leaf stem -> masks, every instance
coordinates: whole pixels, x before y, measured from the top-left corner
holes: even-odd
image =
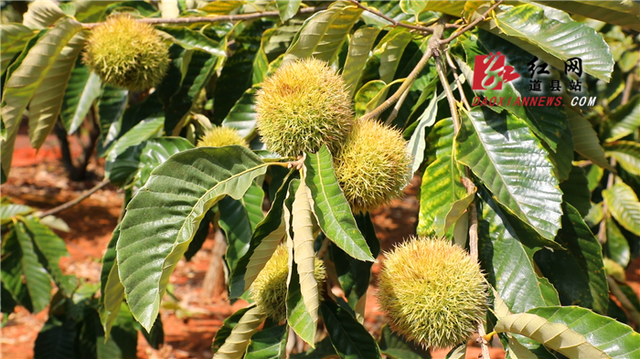
[[[442,61],[441,56],[435,56],[436,69],[448,101],[454,127],[454,133],[456,136],[459,131],[460,127],[460,121],[459,119],[456,100],[450,87],[446,75],[446,70]]]
[[[446,39],[440,40],[440,44],[446,44],[450,42],[459,36],[468,31],[474,28],[479,22],[486,20],[488,14],[492,11],[503,2],[503,0],[499,0],[490,7],[486,12],[463,28],[455,32],[450,36]]]
[[[387,21],[393,25],[393,27],[402,27],[421,32],[422,33],[433,33],[434,29],[430,27],[421,26],[417,25],[413,25],[399,22],[382,13],[378,11],[363,5],[357,0],[350,0],[350,2],[362,9],[375,15]],[[458,28],[460,25],[450,24],[446,24],[444,28]]]
[[[627,312],[630,318],[636,325],[640,325],[640,313],[638,312],[618,285],[615,279],[610,276],[607,276],[607,280],[610,289],[614,296],[618,299],[620,303]]]
[[[204,23],[225,22],[229,22],[254,19],[266,17],[279,17],[279,11],[266,11],[264,12],[260,12],[245,14],[213,16],[195,17],[189,17],[168,19],[162,18],[152,18],[138,19],[136,21],[153,25],[162,24],[183,24]],[[320,6],[318,7],[311,7],[301,8],[296,14],[308,14],[317,12],[326,9],[326,6]],[[83,29],[91,29],[104,23],[82,23]]]
[[[56,214],[60,212],[68,209],[76,205],[92,195],[99,190],[103,188],[110,183],[109,179],[105,179],[92,188],[88,190],[83,193],[77,198],[47,211],[35,214],[38,218],[42,218],[51,215]]]
[[[433,54],[435,52],[439,53],[439,39],[441,38],[444,31],[444,24],[440,23],[434,26],[433,34],[428,41],[427,49],[418,63],[407,77],[398,90],[390,97],[372,111],[361,117],[362,120],[366,120],[378,118],[381,114],[400,99],[404,92],[411,88],[413,83],[424,68]]]
[[[447,62],[452,69],[452,72],[456,82],[461,99],[467,110],[467,111],[471,111],[471,108],[464,93],[464,90],[462,86],[462,82],[459,77],[457,72],[457,68],[454,63],[450,55],[448,50],[445,50],[444,53],[446,57],[447,61]]]

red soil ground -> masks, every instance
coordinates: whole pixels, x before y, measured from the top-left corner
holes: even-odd
[[[180,358],[211,358],[211,342],[224,319],[245,304],[240,301],[233,306],[226,300],[220,299],[213,301],[202,296],[202,282],[208,266],[213,243],[213,235],[205,243],[203,249],[189,262],[182,260],[171,277],[177,302],[166,297],[164,301],[170,303],[161,312],[165,333],[165,345],[159,350],[152,350],[140,334],[138,348],[139,358],[159,359]],[[15,202],[29,205],[39,209],[49,209],[75,198],[83,191],[94,186],[102,176],[102,165],[92,162],[89,169],[95,174],[96,179],[85,182],[68,182],[59,161],[59,152],[56,139],[50,138],[38,153],[31,149],[25,136],[21,135],[18,139],[9,181],[2,188],[2,195],[11,197]],[[64,259],[61,264],[64,271],[90,282],[98,282],[101,266],[100,261],[120,214],[122,203],[122,193],[118,189],[108,186],[74,207],[58,214],[70,227],[70,232],[57,232],[66,242],[70,257]],[[420,183],[417,177],[408,188],[404,199],[396,200],[374,212],[372,217],[384,251],[392,248],[393,244],[413,234],[416,223],[418,204],[415,196]],[[47,310],[33,316],[21,307],[9,316],[7,324],[2,328],[0,341],[2,358],[21,359],[33,358],[33,342],[47,318]],[[372,284],[368,296],[365,327],[376,336],[387,321],[378,309],[375,297],[376,289]],[[635,289],[640,292],[640,261],[636,262],[627,273]],[[501,348],[492,348],[491,358],[498,359],[505,357]],[[478,358],[479,348],[473,345],[468,351],[467,358]],[[433,351],[433,358],[444,358],[447,350]],[[381,266],[377,262],[373,269],[375,275]]]

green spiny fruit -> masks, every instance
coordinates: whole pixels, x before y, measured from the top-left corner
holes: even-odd
[[[311,58],[289,63],[283,66],[263,82],[262,89],[257,93],[256,110],[258,118],[258,127],[264,141],[269,149],[283,156],[297,156],[306,151],[315,152],[325,143],[333,153],[338,150],[353,125],[354,120],[351,101],[342,78],[323,61]]]
[[[254,281],[251,288],[251,294],[253,299],[259,307],[263,308],[267,316],[278,321],[283,321],[286,317],[286,307],[288,267],[288,251],[286,246],[282,244],[275,251],[270,259]],[[325,268],[322,260],[316,258],[314,276],[318,284],[318,289],[320,293],[325,276]]]
[[[104,82],[135,91],[146,90],[159,84],[165,75],[170,61],[168,54],[168,48],[157,31],[150,25],[139,22],[127,15],[118,15],[108,18],[104,23],[93,28],[87,42],[83,60]]]
[[[463,343],[476,331],[478,323],[482,322],[487,308],[487,300],[486,285],[478,264],[461,248],[445,241],[420,238],[403,243],[386,255],[380,275],[378,299],[380,307],[385,311],[390,321],[391,328],[408,339],[426,347],[445,348]]]
[[[406,144],[400,132],[372,120],[358,120],[353,128],[340,152],[334,158],[335,172],[342,189],[354,212],[358,213],[370,211],[383,204],[387,203],[393,198],[400,197],[411,176],[411,157],[406,148]]]
[[[238,145],[248,147],[248,145],[244,138],[239,134],[237,130],[229,127],[220,126],[212,129],[207,132],[197,143],[197,147],[218,147],[230,145]]]

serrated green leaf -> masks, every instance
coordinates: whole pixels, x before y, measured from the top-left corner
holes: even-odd
[[[279,359],[283,357],[287,340],[287,326],[283,325],[278,326],[274,326],[260,331],[254,334],[251,338],[251,344],[249,345],[245,359]]]
[[[31,207],[26,205],[9,203],[3,203],[0,207],[0,216],[1,224],[4,225],[10,223],[14,217],[21,215],[26,215],[31,213],[35,210]]]
[[[180,125],[186,115],[187,116],[194,103],[199,97],[202,90],[208,84],[211,77],[222,64],[226,56],[223,54],[214,54],[196,49],[197,50],[187,50],[190,54],[188,64],[183,64],[180,86],[174,94],[164,103],[165,107],[165,131],[169,134],[178,135],[181,128]],[[168,83],[165,77],[166,86],[175,87],[175,83],[172,82]],[[226,46],[225,43],[220,46]],[[183,57],[182,61],[186,61]]]
[[[74,36],[62,50],[36,91],[29,105],[29,136],[32,147],[39,149],[53,128],[58,118],[63,101],[66,88],[74,65],[78,56],[84,45],[85,39],[84,34],[80,33]]]
[[[291,1],[287,0],[276,0],[276,2],[278,9],[281,21],[284,22],[288,20],[294,16],[297,12],[301,4],[301,0],[295,0]]]
[[[535,308],[528,312],[546,319],[549,323],[555,323],[564,325],[585,337],[587,342],[603,351],[605,354],[614,359],[633,358],[640,354],[640,348],[637,344],[640,340],[640,334],[634,331],[628,326],[618,322],[615,320],[592,312],[587,309],[576,307],[549,307],[545,308]]]
[[[632,174],[640,176],[640,143],[629,141],[619,141],[605,145],[605,154],[615,158],[620,166],[626,171]]]
[[[153,169],[167,160],[171,155],[194,147],[189,141],[180,137],[163,137],[159,138],[153,138],[134,146],[128,148],[114,159],[113,162],[108,162],[109,176],[111,183],[118,186],[122,186],[128,184],[132,178],[136,186],[141,187],[146,183]]]
[[[381,358],[381,354],[380,349],[374,339],[368,332],[350,313],[333,302],[329,301],[324,301],[320,307],[323,319],[329,336],[334,347],[341,358],[348,359],[370,359]]]
[[[571,130],[574,143],[574,147],[576,152],[588,159],[602,168],[613,170],[606,158],[604,151],[600,145],[597,135],[590,122],[580,115],[572,110],[568,110],[567,113],[568,124]]]
[[[0,73],[4,73],[14,56],[21,52],[26,44],[33,35],[34,37],[34,31],[25,26],[18,24],[8,23],[10,24],[3,24],[0,30]]]
[[[636,195],[631,187],[621,181],[617,181],[611,188],[602,191],[603,197],[608,207],[610,212],[619,224],[629,231],[640,236],[640,203]]]
[[[264,195],[263,189],[254,183],[247,190],[243,197],[237,200],[227,197],[223,198],[219,203],[220,214],[219,221],[220,226],[225,232],[228,245],[225,257],[229,271],[234,273],[238,260],[246,254],[250,246],[252,234],[257,224],[263,219],[262,206]]]
[[[566,11],[570,13],[602,21],[608,23],[627,27],[640,32],[640,5],[632,1],[619,1],[615,2],[609,1],[598,1],[581,1],[568,2],[558,1],[536,1],[541,4]]]
[[[425,350],[420,348],[419,346],[412,342],[407,342],[400,336],[389,329],[388,325],[385,325],[382,329],[380,338],[378,343],[382,354],[383,354],[394,359],[420,359],[425,357],[430,354]]]
[[[76,340],[77,336],[77,330],[73,321],[69,320],[62,323],[50,321],[44,325],[38,334],[34,344],[34,359],[66,359],[75,357]]]
[[[116,0],[109,0],[97,2],[90,0],[75,0],[73,4],[75,8],[75,18],[79,21],[87,23],[92,22],[97,22],[102,19],[105,12],[105,8],[112,3],[119,2]]]
[[[569,204],[564,204],[565,214],[562,218],[562,228],[558,233],[556,241],[567,249],[566,251],[551,251],[544,249],[536,253],[535,260],[542,273],[548,278],[558,291],[562,303],[566,305],[578,304],[583,307],[591,308],[600,313],[606,313],[608,304],[608,295],[609,291],[603,264],[602,250],[600,244],[582,218],[579,212]]]
[[[315,154],[307,154],[304,163],[304,180],[310,191],[310,197],[313,207],[313,212],[321,229],[329,239],[352,257],[364,261],[375,261],[364,238],[358,228],[348,203],[343,194],[335,175],[331,153],[325,145]]]
[[[6,136],[2,141],[2,163],[3,171],[8,174],[11,163],[14,143],[22,116],[27,106],[45,79],[48,73],[54,66],[58,57],[74,35],[82,29],[79,23],[69,18],[60,22],[52,29],[46,32],[29,51],[20,64],[5,83],[1,111],[2,118],[6,131]]]
[[[530,3],[514,7],[506,12],[498,14],[495,20],[499,28],[508,35],[505,39],[509,40],[511,36],[524,40],[548,53],[560,61],[548,62],[553,66],[559,69],[564,69],[562,62],[575,57],[581,58],[583,71],[606,82],[610,80],[614,62],[608,46],[602,37],[593,29],[582,23],[576,22],[567,17],[560,21],[556,18],[546,17],[543,9]]]
[[[313,348],[303,353],[291,354],[290,359],[332,359],[339,358],[335,350],[332,345],[329,337],[328,336],[316,344],[316,348],[314,350]]]
[[[615,109],[608,117],[605,123],[604,132],[602,138],[608,142],[615,141],[635,132],[640,128],[640,95],[636,95],[627,103]]]
[[[567,325],[559,323],[553,323],[542,317],[531,313],[520,313],[518,314],[512,314],[502,318],[495,325],[494,330],[499,333],[505,332],[523,335],[535,340],[556,351],[571,358],[582,359],[610,358],[605,353],[588,342],[583,335],[570,329]]]
[[[606,228],[607,240],[606,244],[609,256],[612,260],[624,267],[628,265],[631,258],[630,245],[615,222],[611,217],[606,217]]]
[[[416,15],[420,13],[426,7],[429,2],[430,1],[420,0],[400,0],[400,6],[403,11],[404,12],[408,14]]]
[[[106,153],[117,138],[121,127],[121,121],[128,101],[128,90],[118,88],[111,85],[105,84],[102,89],[102,93],[96,105],[98,109],[99,124],[100,130],[100,136],[97,148],[97,155],[102,156]]]
[[[249,138],[256,132],[257,116],[255,109],[255,98],[258,88],[252,87],[246,91],[230,110],[227,116],[223,119],[222,126],[234,128],[238,131],[239,135],[245,138]]]
[[[426,168],[423,177],[420,194],[420,208],[418,226],[418,232],[422,235],[435,235],[439,237],[444,235],[448,229],[445,222],[447,215],[456,201],[467,197],[467,192],[460,179],[461,173],[455,160],[451,155],[444,155],[433,162]]]
[[[363,116],[366,112],[370,111],[370,103],[372,103],[378,94],[382,93],[383,89],[387,86],[385,82],[380,80],[373,80],[363,85],[357,92],[354,98],[354,105],[356,114],[356,118]]]
[[[532,237],[525,231],[510,217],[498,207],[485,191],[481,191],[482,205],[478,225],[479,247],[479,258],[483,268],[487,273],[487,279],[497,291],[511,312],[520,313],[539,306],[554,305],[559,305],[558,295],[547,280],[537,277],[532,255],[541,245],[531,241]]]
[[[130,202],[121,225],[121,232],[117,247],[117,257],[119,272],[133,315],[149,331],[158,313],[160,302],[166,288],[170,275],[187,248],[206,212],[227,194],[237,200],[243,195],[257,176],[264,175],[267,165],[248,149],[240,146],[228,146],[213,148],[198,148],[184,151],[174,155],[155,169],[146,184]],[[139,264],[147,263],[144,267]]]
[[[206,36],[200,32],[192,30],[186,27],[165,26],[163,27],[159,27],[158,29],[172,36],[179,45],[188,50],[200,50],[218,57],[227,57],[226,53],[220,43]]]
[[[587,215],[591,208],[591,204],[590,200],[591,196],[591,191],[589,190],[588,179],[587,179],[583,169],[577,166],[572,166],[568,179],[560,184],[560,187],[563,193],[563,200],[576,208],[583,217]]]
[[[25,284],[23,276],[22,251],[16,234],[16,230],[13,226],[2,238],[2,266],[0,266],[1,274],[2,286],[11,296],[16,303],[24,307],[30,312],[34,312],[33,306],[28,289]],[[4,312],[4,303],[1,308]]]
[[[77,278],[72,275],[64,275],[59,264],[60,258],[69,256],[64,240],[58,236],[48,227],[31,218],[22,218],[21,220],[24,224],[30,235],[36,248],[42,256],[40,257],[40,261],[46,268],[51,275],[63,295],[69,296],[76,288],[78,284]]]
[[[222,325],[217,332],[215,337],[212,343],[212,352],[216,353],[218,349],[222,346],[227,338],[230,334],[233,329],[248,310],[249,310],[254,306],[249,306],[238,310],[224,320]]]
[[[299,32],[296,39],[287,52],[284,62],[302,58],[313,57],[327,62],[331,62],[340,49],[349,32],[364,10],[353,5],[334,3],[326,10],[318,12],[306,20]]]
[[[148,118],[141,121],[119,138],[113,146],[108,154],[105,166],[105,177],[111,178],[112,169],[117,169],[116,174],[115,183],[119,183],[127,178],[123,178],[122,172],[123,166],[127,163],[117,163],[118,158],[130,148],[139,145],[150,138],[158,136],[162,130],[165,118],[159,117],[157,118]]]
[[[373,262],[368,262],[360,261],[350,256],[338,247],[332,245],[329,249],[332,261],[335,266],[335,270],[341,287],[344,292],[349,304],[352,309],[356,310],[359,301],[365,296],[369,286],[371,269]],[[376,235],[375,230],[369,214],[360,214],[356,216],[356,221],[359,229],[367,241],[369,248],[371,248],[373,256],[377,258],[380,252],[380,244]]]
[[[349,41],[349,46],[347,56],[342,74],[345,84],[349,91],[351,98],[355,95],[361,80],[366,64],[367,59],[370,57],[370,53],[374,43],[381,29],[372,27],[362,27],[355,31]]]
[[[494,97],[498,100],[503,99],[501,106],[499,100],[497,105],[488,107],[497,112],[506,109],[527,123],[532,131],[544,141],[555,152],[567,125],[566,120],[567,115],[558,106],[526,106],[516,105],[517,98],[540,96],[541,92],[532,92],[529,88],[529,84],[525,81],[521,80],[505,83],[502,90],[495,90],[475,91],[477,96],[482,95],[486,98],[490,99]],[[472,79],[475,62],[475,56],[499,52],[505,55],[508,62],[520,76],[525,78],[529,76],[528,64],[534,56],[508,42],[486,31],[478,30],[478,36],[471,35],[468,37],[462,36],[460,42],[467,56],[466,62],[454,56],[460,69],[467,79]]]
[[[113,324],[117,317],[124,299],[124,288],[121,283],[118,273],[118,269],[116,255],[116,246],[120,233],[120,226],[118,225],[114,230],[102,260],[102,264],[100,280],[101,287],[100,308],[100,316],[105,336],[108,340]]]
[[[604,217],[603,202],[596,204],[591,201],[591,207],[588,214],[584,218],[585,223],[591,228],[592,228],[599,224]]]
[[[18,222],[14,226],[16,235],[22,254],[20,259],[22,266],[26,286],[33,305],[33,311],[36,313],[44,309],[49,303],[52,288],[51,283],[51,279],[46,270],[39,261],[32,240],[26,231],[23,223]]]
[[[211,2],[200,8],[198,10],[206,13],[210,15],[226,15],[239,8],[244,5],[247,1],[214,1],[216,2]]]
[[[251,238],[250,246],[246,254],[239,260],[237,265],[230,278],[230,298],[239,297],[250,286],[271,257],[277,247],[286,236],[285,229],[285,224],[283,218],[283,204],[286,196],[289,190],[289,185],[292,178],[290,171],[276,193],[269,211],[265,217],[256,227]]]
[[[394,76],[399,65],[403,52],[412,39],[412,35],[409,30],[403,27],[395,27],[385,35],[378,45],[375,48],[373,52],[380,57],[380,65],[378,70],[380,79],[386,83],[388,83],[394,80]]]
[[[424,159],[424,155],[426,144],[426,129],[433,126],[436,120],[438,109],[437,105],[438,97],[437,91],[433,91],[433,96],[427,107],[417,121],[418,123],[407,145],[413,159],[412,172],[415,173],[421,165]]]
[[[30,2],[28,11],[23,15],[23,25],[24,25],[32,29],[44,29],[55,23],[57,20],[66,15],[63,11],[54,1],[48,0],[42,0],[38,1]]]
[[[72,71],[64,96],[60,113],[60,118],[66,129],[68,134],[73,134],[81,125],[96,99],[101,96],[102,88],[102,83],[98,75],[90,71],[86,66],[82,66],[78,60],[75,67]]]
[[[213,357],[215,359],[233,359],[242,358],[245,353],[253,335],[266,317],[261,307],[253,306],[244,313],[221,346],[215,353]]]
[[[525,122],[510,114],[497,114],[491,110],[475,108],[470,112],[464,111],[462,115],[462,125],[456,140],[457,160],[468,166],[477,176],[483,180],[499,202],[503,204],[519,218],[530,225],[545,238],[552,240],[560,227],[562,194],[558,186],[558,181],[553,175],[553,167],[539,141],[531,132]]]

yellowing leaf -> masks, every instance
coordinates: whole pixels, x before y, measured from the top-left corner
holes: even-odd
[[[523,335],[535,340],[554,350],[572,359],[588,359],[609,358],[609,356],[599,349],[587,342],[583,335],[572,330],[567,326],[563,324],[550,322],[544,318],[533,314],[525,313],[507,315],[499,320],[494,328],[495,332],[502,333],[506,332]]]
[[[311,205],[309,199],[309,190],[304,181],[300,181],[300,185],[295,194],[292,211],[293,218],[292,221],[294,254],[294,260],[297,265],[298,270],[300,287],[304,303],[314,323],[318,320],[319,296],[317,283],[314,276],[315,266],[314,262],[315,258],[313,228],[312,214]]]
[[[244,313],[242,317],[226,339],[223,345],[218,350],[213,357],[215,359],[239,359],[243,357],[250,342],[251,337],[257,330],[266,317],[262,308],[255,306]]]

